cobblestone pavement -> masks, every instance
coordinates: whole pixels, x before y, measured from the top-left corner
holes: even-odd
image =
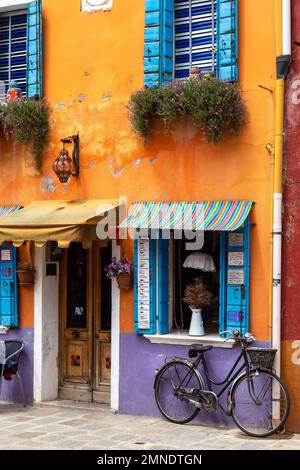
[[[64,402],[56,402],[52,404],[37,405],[25,408],[21,406],[0,403],[0,426],[1,430],[0,449],[20,449],[40,450],[44,449],[71,450],[75,449],[92,450],[129,450],[133,449],[142,450],[227,450],[231,449],[242,450],[300,450],[300,435],[286,434],[264,439],[255,439],[245,436],[238,429],[224,429],[196,424],[181,426],[169,423],[159,418],[141,417],[115,414],[106,407],[93,405],[75,404],[71,407]]]

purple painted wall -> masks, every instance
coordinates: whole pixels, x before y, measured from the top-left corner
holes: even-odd
[[[120,412],[127,414],[157,416],[161,416],[159,411],[155,402],[153,387],[156,371],[164,365],[166,358],[175,356],[184,357],[188,357],[189,346],[176,345],[152,344],[141,335],[122,333],[120,339]],[[206,356],[211,376],[217,380],[223,379],[230,370],[239,353],[239,348],[231,349],[215,348],[207,352]],[[233,425],[232,417],[227,417],[220,409],[217,413],[210,414],[204,411],[200,412],[197,419],[206,422],[222,425]],[[221,402],[226,410],[226,391],[221,400]],[[268,347],[270,343],[256,343],[256,346],[264,346]]]
[[[34,330],[30,328],[20,328],[16,329],[12,329],[7,335],[1,335],[0,340],[20,339],[25,342],[25,347],[20,359],[19,372],[22,378],[26,403],[30,404],[33,400],[33,358],[34,336]],[[22,397],[17,379],[14,375],[11,381],[3,380],[0,398],[0,401],[5,401],[18,403],[22,403]]]

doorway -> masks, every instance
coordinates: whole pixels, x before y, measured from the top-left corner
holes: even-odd
[[[92,402],[110,403],[111,377],[111,320],[112,304],[111,281],[107,278],[104,269],[112,257],[112,242],[94,244],[91,249],[85,250],[81,243],[72,243],[68,249],[64,250],[60,262],[60,343],[59,366],[59,398]]]

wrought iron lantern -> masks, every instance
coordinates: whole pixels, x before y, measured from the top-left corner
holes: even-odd
[[[63,146],[58,155],[52,166],[52,168],[61,183],[67,183],[71,176],[79,176],[79,134],[67,137],[66,139],[61,139]],[[65,147],[66,144],[70,144],[73,143],[73,148],[72,157],[70,156],[69,152]]]

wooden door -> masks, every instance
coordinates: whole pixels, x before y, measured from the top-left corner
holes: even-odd
[[[64,250],[60,265],[60,353],[60,375],[59,398],[84,401],[95,401],[110,404],[111,340],[111,281],[107,278],[104,269],[111,259],[111,243],[104,246],[96,243],[91,250],[84,250],[80,243],[72,243],[69,249]]]
[[[60,360],[60,383],[59,398],[87,401],[92,401],[92,375],[93,359],[92,336],[93,325],[92,318],[93,303],[92,288],[92,276],[93,255],[92,250],[84,250],[81,243],[72,243],[69,249],[64,250],[60,265],[60,295],[61,337]]]
[[[94,352],[94,369],[93,400],[102,403],[110,403],[111,371],[111,282],[106,275],[105,268],[110,262],[112,254],[110,242],[105,246],[96,245],[94,253],[95,269],[94,316],[94,329],[95,333]]]

